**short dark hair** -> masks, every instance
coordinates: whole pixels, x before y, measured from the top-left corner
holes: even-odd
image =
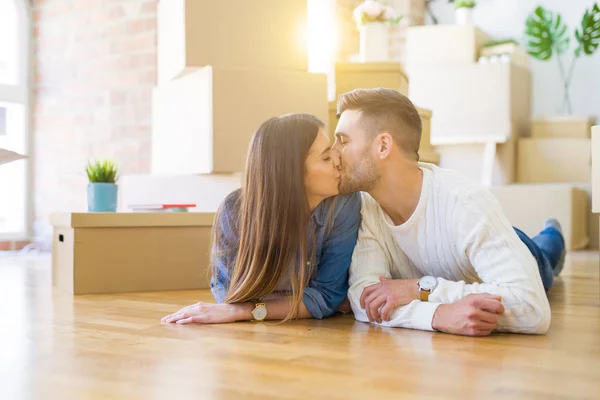
[[[385,88],[376,88],[372,89],[357,89],[340,95],[337,104],[337,117],[347,110],[358,110],[365,121],[366,127],[373,136],[385,131],[389,132],[402,151],[409,155],[415,155],[417,160],[419,159],[418,153],[420,145],[422,126],[421,118],[413,103],[405,96],[394,90]]]

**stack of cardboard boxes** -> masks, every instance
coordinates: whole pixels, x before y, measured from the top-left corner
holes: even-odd
[[[410,82],[409,96],[415,104],[432,110],[431,131],[431,142],[441,157],[440,166],[460,171],[487,185],[513,183],[515,178],[516,139],[529,136],[531,85],[530,72],[525,58],[503,58],[497,57],[498,61],[478,62],[484,45],[489,39],[488,35],[472,25],[434,25],[409,28],[407,39],[407,69]]]
[[[591,202],[592,191],[591,180],[591,131],[594,119],[589,117],[566,117],[540,118],[533,119],[531,125],[532,138],[521,138],[518,143],[517,174],[517,184],[493,188],[511,222],[521,228],[529,235],[534,235],[539,232],[545,219],[549,217],[556,217],[562,223],[567,249],[578,250],[587,248],[598,249],[598,219],[592,215]]]
[[[78,213],[54,215],[53,276],[55,285],[71,294],[207,288],[210,275],[209,266],[210,234],[216,210],[227,194],[241,186],[246,155],[251,137],[261,123],[271,117],[294,112],[310,113],[327,122],[328,114],[326,75],[308,73],[308,55],[303,35],[307,17],[307,0],[230,0],[226,1],[198,0],[161,0],[158,5],[158,83],[153,93],[152,152],[152,170],[149,176],[123,176],[120,181],[119,211],[128,211],[131,205],[150,204],[197,204],[193,213]]]
[[[308,55],[301,31],[306,26],[307,4],[305,0],[261,0],[257,1],[235,0],[224,2],[201,0],[162,0],[158,7],[158,84],[153,94],[152,159],[152,176],[127,176],[122,181],[121,209],[126,209],[131,203],[194,203],[202,211],[214,211],[227,194],[240,186],[250,139],[261,123],[271,117],[294,112],[312,113],[326,122],[328,115],[326,74],[308,73]]]
[[[541,230],[546,219],[553,216],[562,223],[568,249],[573,250],[598,246],[598,220],[592,217],[589,199],[591,194],[590,177],[590,129],[593,119],[574,117],[531,119],[531,80],[528,57],[521,47],[510,43],[493,46],[485,45],[491,38],[473,25],[435,25],[409,28],[407,39],[407,69],[410,82],[409,97],[417,104],[433,110],[431,125],[431,141],[441,157],[440,166],[457,170],[491,188],[498,198],[511,223],[533,236]]]

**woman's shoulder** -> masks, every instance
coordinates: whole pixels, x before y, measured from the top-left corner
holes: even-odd
[[[235,190],[228,194],[222,202],[220,206],[220,213],[228,214],[239,211],[241,198],[242,190],[241,188]]]
[[[317,212],[317,219],[320,224],[325,224],[330,216],[333,216],[334,220],[345,219],[359,219],[362,201],[360,192],[355,192],[357,193],[343,194],[325,199],[319,206]]]

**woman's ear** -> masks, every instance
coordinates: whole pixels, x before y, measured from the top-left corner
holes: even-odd
[[[378,135],[377,142],[377,152],[380,159],[385,159],[390,155],[392,148],[393,141],[391,135],[385,132]]]

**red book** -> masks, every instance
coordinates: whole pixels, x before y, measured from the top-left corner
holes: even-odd
[[[130,205],[130,208],[135,209],[141,209],[152,210],[163,209],[184,208],[192,208],[196,207],[196,204],[147,204],[145,205]]]

